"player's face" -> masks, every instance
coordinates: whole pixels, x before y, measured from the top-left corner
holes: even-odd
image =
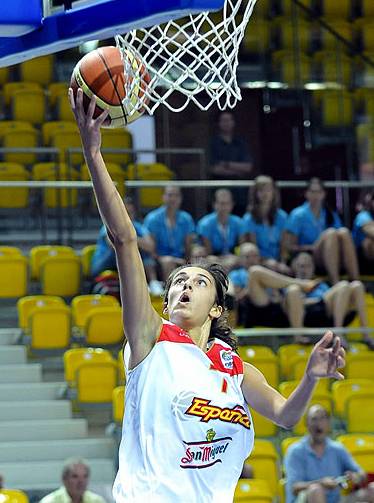
[[[84,493],[87,489],[88,482],[89,478],[89,474],[86,466],[81,464],[73,465],[73,468],[63,481],[66,489],[72,500],[81,499]]]
[[[216,289],[213,276],[207,271],[199,267],[187,267],[180,270],[173,278],[168,294],[167,304],[170,321],[185,329],[189,329],[201,326],[205,323],[210,315],[215,314],[217,310],[216,303]]]

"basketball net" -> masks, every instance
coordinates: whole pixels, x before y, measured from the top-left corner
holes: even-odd
[[[206,110],[216,103],[220,109],[233,108],[242,96],[237,82],[238,50],[256,0],[226,0],[223,9],[217,12],[205,12],[162,24],[132,31],[122,36],[116,36],[116,45],[121,51],[125,64],[125,69],[127,86],[126,90],[131,102],[126,101],[126,107],[130,114],[146,109],[152,115],[161,103],[176,112],[184,110],[191,101],[202,110]],[[142,76],[140,61],[151,76],[149,82],[140,82]],[[138,63],[131,62],[131,52]],[[134,92],[140,98],[134,101]]]

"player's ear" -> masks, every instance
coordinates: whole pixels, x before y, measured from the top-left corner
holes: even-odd
[[[214,304],[211,309],[209,313],[209,317],[212,319],[218,319],[221,315],[223,311],[223,310],[222,306],[215,304]]]

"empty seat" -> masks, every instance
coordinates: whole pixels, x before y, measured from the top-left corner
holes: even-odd
[[[330,27],[342,37],[349,42],[352,42],[353,36],[352,24],[345,20],[340,18],[333,18],[326,20]],[[335,51],[343,49],[341,42],[332,33],[325,29],[321,28],[320,35],[321,45],[324,50],[331,50]],[[339,58],[336,53],[334,53],[335,59]]]
[[[18,326],[24,330],[27,329],[28,319],[30,312],[37,308],[43,308],[46,306],[65,305],[64,301],[61,297],[55,296],[35,295],[27,296],[20,298],[17,302],[18,322]]]
[[[67,93],[59,93],[56,97],[56,117],[58,120],[67,121],[75,121],[75,120],[69,101]]]
[[[48,256],[43,259],[40,264],[40,280],[42,293],[46,295],[54,295],[70,297],[80,294],[81,278],[81,264],[78,256],[56,256]]]
[[[22,252],[20,248],[11,246],[0,246],[0,255],[17,255],[22,256]]]
[[[0,208],[26,208],[29,203],[29,186],[23,187],[0,187]],[[0,162],[0,181],[28,181],[30,178],[29,172],[24,168],[24,166],[18,163],[6,163]]]
[[[337,437],[337,441],[341,442],[348,450],[352,455],[355,460],[366,473],[374,473],[374,435],[366,434],[345,434]]]
[[[341,90],[324,90],[320,96],[320,101],[321,119],[324,126],[331,127],[351,126],[353,119],[353,97],[351,93]]]
[[[11,115],[14,120],[25,121],[29,122],[35,125],[39,125],[45,121],[46,113],[46,97],[44,91],[35,89],[33,90],[26,89],[22,90],[18,90],[12,94],[11,103]]]
[[[291,87],[297,87],[310,81],[311,79],[312,66],[310,57],[304,54],[295,55],[294,51],[284,50],[279,50],[272,53],[273,70],[275,73],[275,77],[282,82],[286,83]]]
[[[68,154],[68,149],[75,148],[82,149],[81,140],[78,132],[74,131],[62,130],[57,130],[52,134],[51,139],[51,146],[54,147],[60,151],[60,162],[72,163],[75,165],[83,163],[83,153],[76,153]]]
[[[362,13],[365,18],[370,18],[368,17],[374,18],[374,2],[373,4],[372,0],[361,0],[362,9]]]
[[[79,180],[80,176],[78,171],[68,166],[64,163],[44,162],[33,165],[32,174],[34,180],[59,181],[75,181]],[[43,191],[43,202],[46,208],[61,208],[76,207],[78,203],[78,192],[77,188],[45,188]]]
[[[52,81],[53,76],[54,60],[54,56],[50,54],[27,60],[20,63],[20,77],[22,81],[35,82],[43,86],[44,87]]]
[[[119,386],[114,388],[112,396],[113,418],[114,422],[118,424],[122,424],[124,412],[125,404],[125,390],[124,386]]]
[[[87,321],[88,316],[92,310],[96,310],[103,307],[114,306],[119,306],[119,303],[117,299],[111,296],[105,295],[101,295],[90,294],[86,295],[79,295],[73,298],[71,304],[73,320],[74,325],[82,329],[83,329]]]
[[[332,394],[334,406],[334,414],[341,418],[345,415],[345,407],[348,399],[355,394],[362,392],[374,391],[374,381],[369,379],[347,379],[343,381],[337,381],[333,382],[332,387]]]
[[[60,95],[63,95],[68,96],[68,87],[66,83],[67,82],[53,82],[48,85],[47,91],[47,95],[49,100],[49,104],[51,108],[55,108],[57,100]]]
[[[127,167],[127,178],[131,180],[139,179],[140,180],[171,180],[173,177],[173,173],[166,165],[159,163],[147,163],[143,164],[132,164]],[[140,190],[140,206],[145,207],[154,207],[162,204],[162,200],[163,188],[144,188]]]
[[[9,67],[4,67],[0,68],[0,86],[3,86],[7,81],[8,83],[9,75]]]
[[[6,106],[10,105],[12,97],[15,92],[22,90],[41,90],[43,89],[41,85],[37,83],[33,82],[24,82],[26,81],[21,82],[17,81],[18,82],[7,82],[3,87],[4,102]]]
[[[254,447],[248,460],[253,469],[255,478],[266,480],[269,484],[272,495],[276,497],[278,490],[278,481],[280,477],[280,469],[278,455],[273,443],[271,441],[256,439],[254,445]]]
[[[280,369],[281,375],[283,379],[287,380],[291,380],[292,370],[290,364],[292,358],[298,356],[302,356],[309,355],[311,351],[313,346],[306,346],[298,344],[285,344],[278,349],[278,353]]]
[[[256,503],[271,503],[273,500],[273,496],[267,480],[255,479],[239,479],[235,490],[234,497],[234,503],[247,503],[251,502]]]
[[[345,412],[345,416],[347,431],[349,433],[374,433],[374,391],[370,392],[364,391],[359,391],[348,398],[346,402]]]
[[[38,306],[31,310],[27,319],[27,334],[30,338],[30,349],[48,351],[64,350],[70,346],[71,332],[71,312],[68,306],[55,303],[51,305]]]
[[[81,250],[80,257],[81,257],[82,273],[84,278],[90,278],[91,276],[91,263],[92,257],[96,249],[96,245],[87,245]]]
[[[363,50],[369,52],[374,51],[374,22],[373,18],[369,19],[358,20],[355,24],[359,31],[361,36],[361,41]]]
[[[1,121],[0,122],[0,140],[2,141],[4,134],[9,131],[20,130],[27,129],[34,130],[34,128],[30,122],[21,121],[9,120],[3,120]]]
[[[20,255],[5,254],[7,255],[0,255],[0,275],[1,279],[0,286],[0,298],[13,298],[25,296],[27,292],[28,280],[28,263],[26,258]]]
[[[103,157],[106,163],[128,164],[132,161],[133,157],[133,153],[113,153],[105,152],[105,148],[112,149],[133,149],[133,143],[132,134],[127,129],[123,128],[118,128],[108,129],[102,128],[102,142],[101,146],[102,152]]]
[[[40,267],[42,260],[48,256],[77,256],[73,248],[68,246],[56,245],[39,245],[31,248],[29,253],[30,257],[31,279],[39,280],[40,276]]]
[[[279,49],[290,50],[307,51],[311,44],[311,40],[313,25],[305,20],[300,18],[296,23],[289,19],[289,17],[279,17],[273,20],[272,25],[273,30],[277,43]]]
[[[271,25],[270,21],[261,19],[256,19],[256,21],[246,28],[242,44],[243,46],[243,50],[248,53],[261,54],[268,51],[270,47],[271,31]],[[257,2],[255,8],[257,9],[261,4],[261,2]]]
[[[277,387],[279,382],[279,372],[277,356],[274,354],[270,348],[263,346],[238,346],[238,352],[239,356],[246,362],[251,363],[263,373],[271,386]]]
[[[350,85],[352,80],[353,60],[345,54],[343,52],[337,56],[335,51],[329,50],[316,52],[313,59],[317,69],[317,73],[321,81],[321,82],[330,84],[338,84],[346,86]],[[345,96],[344,93],[340,93],[341,99]],[[345,104],[343,100],[343,105]]]
[[[2,488],[4,489],[0,489],[0,498],[2,503],[29,503],[29,501],[28,497],[26,493],[20,490],[14,489],[6,489]]]
[[[39,143],[39,136],[37,131],[28,127],[24,128],[18,128],[15,130],[9,130],[4,133],[3,138],[3,147],[9,149],[26,148],[28,149],[37,148]],[[14,162],[24,164],[31,164],[36,162],[37,154],[30,152],[24,153],[16,152],[4,153],[4,160],[7,162]]]
[[[329,17],[329,16],[339,18],[346,18],[350,17],[351,13],[351,0],[322,0],[322,9],[323,15]]]
[[[78,129],[76,123],[65,121],[51,121],[45,122],[42,126],[42,140],[44,146],[49,146],[52,138],[57,131],[67,131],[75,133],[78,133]]]
[[[294,443],[297,442],[303,438],[300,436],[294,436],[290,437],[287,437],[281,440],[281,450],[282,457],[283,459],[287,452],[289,447]]]
[[[370,379],[374,380],[374,352],[367,352],[355,353],[351,353],[347,354],[346,363],[346,377],[350,379],[355,379],[359,378]]]
[[[257,438],[258,437],[274,437],[277,433],[277,425],[254,410],[252,409],[250,410]]]
[[[111,353],[107,350],[100,348],[74,348],[67,350],[64,354],[63,358],[64,366],[64,378],[69,387],[74,387],[76,371],[77,367],[82,363],[88,361],[92,361],[98,363],[106,362],[110,362],[114,361]]]
[[[84,331],[85,339],[87,345],[97,346],[116,345],[123,343],[124,335],[122,316],[122,307],[118,306],[104,307],[91,310],[87,315]]]

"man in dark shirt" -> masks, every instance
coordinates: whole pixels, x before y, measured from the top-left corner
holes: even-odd
[[[220,114],[218,121],[218,134],[212,138],[210,146],[210,178],[218,180],[249,180],[251,174],[253,170],[253,162],[243,139],[234,135],[235,123],[233,113],[225,111]],[[233,194],[236,207],[236,212],[242,215],[245,211],[247,202],[248,186],[231,188]]]

